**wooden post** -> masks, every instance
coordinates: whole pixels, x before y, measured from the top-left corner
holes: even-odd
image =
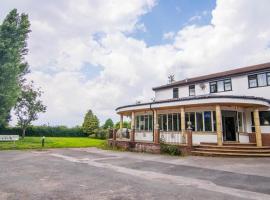
[[[159,139],[159,134],[160,136],[159,132],[159,128],[158,119],[157,112],[158,111],[154,110],[154,117],[153,115],[154,123],[154,142],[155,144],[159,144],[160,140]]]
[[[131,134],[130,141],[133,142],[135,141],[135,112],[132,112],[131,117]]]
[[[113,139],[115,142],[116,138],[116,129],[113,129]]]
[[[182,106],[181,111],[181,128],[182,142],[185,143],[186,143],[185,138],[185,132],[186,128],[185,127],[185,110]]]
[[[220,105],[216,105],[216,121],[217,137],[217,142],[218,146],[222,146],[223,145],[222,138],[222,120],[221,109]]]
[[[122,138],[122,134],[123,124],[123,114],[120,114],[120,122],[119,126],[121,126],[119,128],[120,132],[120,136],[118,137]]]
[[[256,143],[257,147],[261,147],[262,145],[261,130],[260,123],[259,110],[257,109],[255,109],[253,113],[254,113],[254,121],[255,129],[256,139]]]

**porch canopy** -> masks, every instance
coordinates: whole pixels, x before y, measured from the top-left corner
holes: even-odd
[[[165,100],[159,101],[155,101],[147,103],[135,104],[123,106],[116,108],[117,114],[130,115],[132,111],[140,111],[156,109],[176,108],[183,107],[210,106],[220,105],[221,106],[238,106],[250,108],[254,108],[269,107],[270,105],[270,100],[258,97],[250,96],[242,96],[222,95],[202,95],[204,96],[199,96],[182,98]]]
[[[229,107],[233,106],[238,107],[252,109],[254,116],[254,123],[255,127],[257,147],[262,145],[261,138],[261,133],[259,117],[259,109],[264,109],[270,107],[270,100],[258,97],[250,96],[219,95],[204,95],[202,96],[198,96],[158,101],[152,101],[154,102],[136,104],[119,107],[115,110],[120,116],[120,129],[122,128],[123,116],[131,116],[131,124],[133,132],[135,132],[135,113],[143,111],[153,111],[154,126],[154,130],[159,129],[157,112],[161,110],[172,109],[179,109],[181,112],[181,130],[183,133],[186,129],[185,124],[185,109],[191,108],[202,107],[210,106],[214,108],[216,112],[216,125],[217,141],[218,145],[222,145],[222,120],[221,107],[229,106]],[[158,141],[156,138],[154,141]]]

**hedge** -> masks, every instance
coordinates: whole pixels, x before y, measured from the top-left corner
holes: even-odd
[[[37,136],[56,137],[87,137],[87,135],[82,131],[81,127],[77,127],[69,128],[65,126],[30,126],[26,131],[26,136]],[[22,132],[20,128],[16,127],[7,127],[9,128],[4,128],[0,129],[0,135],[21,135]]]

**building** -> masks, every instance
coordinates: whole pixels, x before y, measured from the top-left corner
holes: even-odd
[[[186,130],[189,124],[192,129],[193,144],[208,143],[215,143],[220,146],[227,142],[234,143],[256,143],[259,148],[263,145],[270,145],[270,63],[265,63],[257,65],[245,67],[223,72],[177,81],[164,85],[152,88],[155,93],[155,100],[151,102],[134,104],[118,107],[116,110],[120,117],[120,129],[122,126],[123,120],[123,116],[130,116],[131,120],[132,128],[130,140],[134,141],[158,143],[161,138],[164,142],[176,144],[185,144],[187,139],[186,134]]]

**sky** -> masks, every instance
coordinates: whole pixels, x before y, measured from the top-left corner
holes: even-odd
[[[9,0],[0,0],[0,20],[1,22],[11,9],[17,8],[19,12],[28,13],[31,23],[31,33],[28,40],[29,53],[26,58],[30,65],[31,73],[27,76],[28,80],[33,80],[44,92],[42,99],[47,108],[47,112],[40,115],[39,120],[33,124],[65,125],[69,127],[82,124],[83,118],[88,109],[92,109],[102,123],[109,117],[115,121],[120,120],[115,111],[116,107],[135,103],[136,101],[147,102],[155,96],[151,88],[167,83],[168,74],[174,74],[177,80],[206,74],[270,61],[270,22],[269,17],[270,0],[141,0]],[[12,123],[16,123],[14,117]]]

